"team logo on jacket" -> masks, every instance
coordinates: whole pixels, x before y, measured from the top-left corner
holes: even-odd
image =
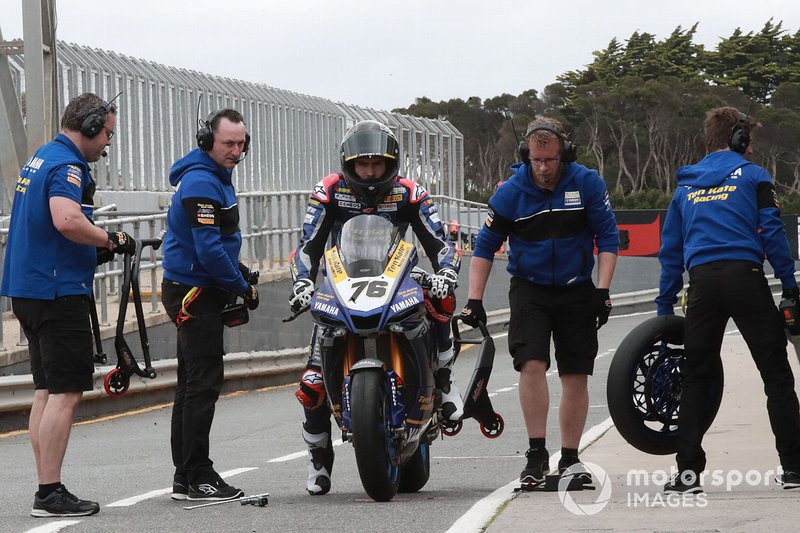
[[[564,198],[565,206],[570,206],[581,205],[580,191],[566,191]]]
[[[198,223],[207,225],[214,224],[215,213],[214,212],[214,207],[212,204],[202,203],[197,203],[197,221]]]
[[[66,178],[68,182],[80,187],[82,183],[82,172],[80,167],[72,165],[67,165],[67,171]]]
[[[351,202],[355,202],[356,198],[352,195],[344,194],[338,192],[334,194],[334,199],[339,200]]]
[[[485,223],[486,227],[491,227],[493,220],[494,216],[494,212],[492,208],[488,207],[487,219],[486,219]]]
[[[397,204],[395,203],[386,203],[382,204],[379,204],[377,208],[378,212],[388,212],[397,211]]]

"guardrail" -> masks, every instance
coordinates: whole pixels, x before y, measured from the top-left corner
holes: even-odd
[[[287,270],[289,257],[302,235],[302,226],[309,194],[307,190],[267,192],[243,192],[238,195],[241,229],[243,242],[240,260],[252,269],[265,273],[279,273]],[[487,205],[443,196],[433,196],[446,231],[450,230],[448,221],[455,219],[460,222],[460,248],[470,250],[486,215]],[[114,204],[95,210],[96,224],[108,231],[125,231],[139,239],[155,239],[167,227],[166,212],[144,215],[118,216]],[[98,308],[98,317],[102,325],[108,325],[115,316],[110,316],[111,304],[118,300],[118,289],[121,285],[123,272],[121,256],[99,267],[94,277],[94,291]],[[142,295],[147,297],[150,310],[154,312],[161,311],[158,290],[162,277],[163,251],[147,248],[140,269]],[[5,258],[8,229],[3,227],[0,231],[0,266]],[[18,345],[25,345],[27,341],[18,325],[11,341]],[[7,334],[0,327],[0,350],[6,350]],[[2,297],[0,309],[10,311],[10,299]],[[412,234],[405,237],[417,244]],[[5,320],[16,320],[6,315]]]

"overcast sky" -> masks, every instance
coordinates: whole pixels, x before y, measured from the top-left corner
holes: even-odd
[[[729,37],[738,26],[745,32],[758,32],[771,17],[793,34],[800,29],[800,1],[796,0],[582,0],[541,2],[536,0],[165,0],[57,0],[58,21],[57,36],[60,40],[100,48],[172,66],[186,68],[377,109],[408,107],[416,97],[426,96],[436,101],[450,98],[491,97],[504,93],[517,94],[532,88],[540,91],[561,73],[583,67],[593,60],[592,52],[606,48],[613,36],[623,41],[635,31],[654,33],[661,40],[680,25],[685,29],[699,22],[695,41],[714,49],[722,37]],[[5,40],[22,36],[21,0],[0,0],[0,26]]]

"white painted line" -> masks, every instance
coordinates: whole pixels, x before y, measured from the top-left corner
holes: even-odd
[[[170,493],[171,493],[172,489],[171,487],[168,488],[155,490],[111,503],[106,505],[105,507],[125,507],[133,505],[145,500]],[[226,471],[219,474],[223,479],[235,476],[239,474],[259,469],[256,467],[245,467]]]
[[[501,388],[495,391],[497,393],[507,392],[510,391],[515,390],[515,387],[503,387],[505,388]]]
[[[307,457],[307,451],[303,451],[297,452],[268,460],[267,463],[278,463],[287,462],[296,459],[300,458]],[[338,446],[343,444],[342,439],[337,439],[332,442],[332,446]]]
[[[499,393],[488,393],[488,397],[490,398],[498,396]]]
[[[54,533],[59,531],[69,526],[80,523],[80,520],[63,520],[61,521],[50,522],[44,525],[33,528],[26,531],[25,533]]]
[[[445,533],[483,533],[499,509],[516,496],[514,489],[520,485],[519,479],[515,479],[504,486],[499,488],[486,497],[477,502],[448,529]],[[580,448],[581,452],[597,440],[614,425],[610,417],[592,427],[582,435]],[[550,456],[550,465],[557,465],[562,453],[559,451]]]
[[[172,492],[172,487],[155,490],[111,503],[106,505],[105,507],[127,507],[148,499],[167,494]]]
[[[488,525],[489,521],[503,505],[515,497],[514,488],[519,486],[520,482],[516,479],[504,486],[496,490],[486,497],[477,502],[472,508],[454,523],[445,533],[483,533]]]

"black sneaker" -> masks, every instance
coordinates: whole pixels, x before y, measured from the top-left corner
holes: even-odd
[[[529,449],[526,453],[527,463],[525,468],[520,475],[520,481],[522,485],[538,486],[545,481],[545,476],[550,473],[549,464],[549,455],[546,449],[542,448],[537,450]]]
[[[81,500],[69,492],[63,484],[53,492],[44,498],[40,498],[36,492],[32,509],[31,516],[36,517],[65,517],[86,516],[98,513],[100,508],[97,502]]]
[[[686,471],[678,472],[673,475],[663,489],[665,493],[673,493],[694,494],[703,493],[703,490],[700,484],[699,474],[688,470]]]
[[[176,473],[174,476],[171,498],[174,500],[178,500],[180,501],[188,499],[188,485],[189,485],[185,476],[181,474]]]
[[[204,481],[189,484],[187,498],[193,501],[217,501],[235,499],[243,496],[244,494],[242,490],[232,487],[220,478]]]
[[[783,474],[779,476],[777,480],[779,484],[783,485],[783,489],[789,489],[800,488],[800,473],[797,471],[789,470],[785,470]]]

